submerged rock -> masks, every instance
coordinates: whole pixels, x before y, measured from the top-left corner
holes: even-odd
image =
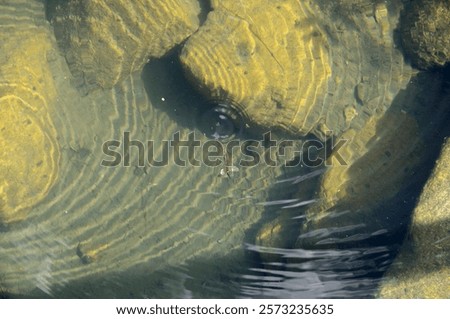
[[[47,9],[50,20],[54,27],[57,40],[60,47],[64,53],[72,74],[78,86],[83,90],[90,90],[97,87],[110,88],[121,81],[135,71],[140,71],[149,58],[159,58],[191,34],[198,28],[199,22],[198,16],[200,8],[197,0],[176,0],[162,1],[156,0],[134,1],[114,0],[110,1],[100,0],[50,0]]]
[[[370,5],[370,14],[348,14],[344,19],[340,13],[328,9],[328,1],[309,2],[293,0],[283,1],[256,0],[246,1],[235,0],[231,1],[212,1],[212,11],[198,31],[189,38],[183,48],[180,58],[188,76],[205,95],[214,99],[230,99],[236,102],[250,121],[250,129],[277,129],[297,135],[313,133],[323,140],[332,135],[338,136],[350,128],[360,130],[371,116],[383,114],[400,88],[405,86],[411,75],[409,67],[404,64],[401,54],[393,45],[392,30],[396,23],[397,8],[389,8],[384,4]]]
[[[449,286],[450,270],[450,242],[449,238],[450,220],[450,191],[449,187],[450,181],[450,143],[448,139],[444,145],[439,159],[421,195],[417,206],[414,211],[410,231],[409,240],[386,275],[379,292],[379,297],[384,298],[450,298]]]
[[[58,174],[59,148],[57,141],[57,134],[50,115],[54,109],[56,101],[56,92],[51,72],[47,61],[52,58],[54,41],[49,26],[43,21],[37,25],[33,23],[34,19],[38,20],[39,16],[44,17],[42,5],[34,2],[24,1],[2,1],[0,5],[0,41],[2,49],[0,53],[0,147],[2,154],[0,161],[0,224],[6,224],[25,219],[29,209],[44,198],[53,184]]]
[[[408,220],[408,207],[412,207],[411,197],[415,189],[424,183],[432,160],[436,154],[438,145],[425,142],[443,135],[442,131],[449,116],[448,107],[439,101],[442,80],[435,74],[423,74],[416,76],[406,90],[399,93],[388,111],[379,118],[373,117],[360,131],[348,130],[337,141],[345,141],[344,145],[334,151],[327,160],[325,171],[319,178],[315,192],[308,191],[311,203],[290,214],[302,214],[305,218],[295,233],[292,227],[292,216],[281,216],[263,228],[257,236],[257,243],[262,246],[308,248],[325,248],[354,247],[367,244],[381,235],[392,244],[396,241],[392,240]],[[297,198],[305,197],[305,186],[299,183]],[[285,237],[286,232],[295,234]]]

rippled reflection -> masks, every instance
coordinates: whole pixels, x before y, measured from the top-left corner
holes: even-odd
[[[243,279],[249,282],[242,286],[242,296],[277,298],[365,298],[372,297],[376,290],[379,278],[392,258],[392,249],[384,246],[368,248],[310,250],[300,249],[292,249],[270,248],[270,253],[281,262],[264,262],[260,268],[252,268],[250,275],[243,275]],[[267,254],[267,248],[248,244],[249,251]]]

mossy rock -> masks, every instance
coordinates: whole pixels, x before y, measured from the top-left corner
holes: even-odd
[[[450,59],[450,0],[414,0],[407,5],[404,11],[401,21],[401,29],[402,45],[406,54],[415,66],[422,69],[427,69],[437,67],[441,67],[449,63]]]

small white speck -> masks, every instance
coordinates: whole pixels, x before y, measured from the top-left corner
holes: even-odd
[[[162,96],[161,101],[165,101],[165,98],[163,97]]]
[[[67,214],[68,214],[68,210],[65,210],[64,213]]]

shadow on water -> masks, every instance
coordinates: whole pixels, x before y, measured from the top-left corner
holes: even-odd
[[[256,298],[371,298],[376,291],[378,282],[397,252],[406,229],[406,223],[400,225],[395,233],[388,234],[382,231],[378,234],[365,234],[363,228],[357,228],[353,235],[354,239],[342,244],[336,244],[334,240],[347,229],[354,229],[355,224],[343,225],[321,229],[309,229],[307,233],[300,233],[306,221],[308,206],[314,204],[313,200],[318,200],[314,187],[318,186],[321,174],[308,179],[303,183],[296,184],[288,179],[282,183],[272,186],[272,188],[280,187],[285,189],[286,198],[292,198],[301,200],[294,203],[305,203],[304,207],[291,207],[287,199],[285,204],[279,200],[280,191],[275,190],[276,197],[267,203],[279,203],[279,205],[268,205],[265,212],[266,219],[263,223],[276,216],[275,224],[279,223],[282,227],[281,236],[272,242],[270,247],[254,244],[257,230],[253,229],[249,231],[247,239],[248,258],[258,262],[243,275],[241,291],[241,296]],[[309,240],[317,243],[302,247],[296,244],[300,237],[309,237]],[[402,207],[405,213],[405,221],[414,206]],[[342,214],[352,212],[343,210]],[[323,169],[316,169],[320,174]],[[390,212],[395,214],[395,209]],[[304,199],[309,197],[310,201]]]

